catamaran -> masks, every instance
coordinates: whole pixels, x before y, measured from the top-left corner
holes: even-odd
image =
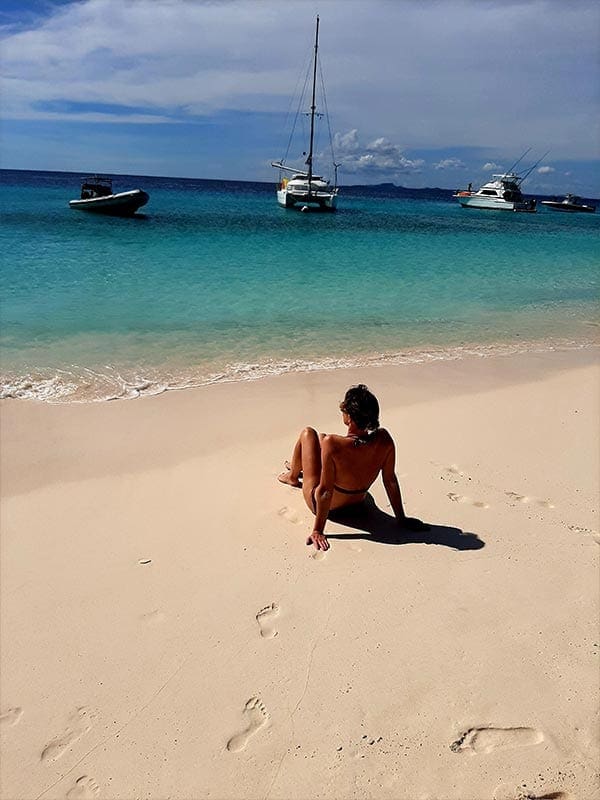
[[[280,205],[286,208],[296,207],[303,211],[313,210],[326,211],[335,210],[337,201],[338,190],[337,185],[337,166],[334,162],[332,148],[332,160],[335,178],[333,187],[329,180],[314,173],[313,162],[315,139],[315,121],[324,115],[317,112],[316,98],[317,92],[318,59],[319,39],[319,17],[317,17],[313,60],[309,68],[312,68],[312,95],[310,111],[306,112],[310,117],[310,132],[308,154],[305,162],[306,170],[286,165],[286,161],[292,141],[294,129],[290,137],[286,154],[283,158],[278,161],[270,162],[272,166],[279,169],[279,181],[277,187],[277,200]],[[291,173],[291,177],[282,176],[283,172]],[[332,143],[331,133],[329,129],[329,139]],[[327,107],[324,102],[326,115]],[[297,120],[299,112],[295,115]]]

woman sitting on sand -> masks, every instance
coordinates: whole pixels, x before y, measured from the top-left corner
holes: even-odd
[[[385,489],[399,525],[410,530],[427,530],[428,526],[415,518],[406,517],[403,507],[400,489],[395,470],[395,447],[393,439],[387,431],[379,427],[379,405],[376,398],[364,384],[349,388],[340,406],[347,432],[345,436],[334,434],[318,434],[314,428],[308,427],[302,431],[295,445],[289,469],[278,477],[281,482],[302,489],[305,501],[316,517],[313,530],[306,543],[314,544],[317,550],[328,550],[329,544],[323,531],[330,511],[342,509],[363,502],[370,487],[381,471]]]

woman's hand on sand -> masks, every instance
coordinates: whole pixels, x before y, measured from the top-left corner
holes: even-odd
[[[330,546],[326,536],[322,533],[315,531],[314,530],[307,539],[306,543],[307,545],[314,544],[316,550],[328,550]]]

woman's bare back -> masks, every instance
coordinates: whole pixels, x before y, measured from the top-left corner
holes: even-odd
[[[331,508],[337,508],[357,502],[363,499],[366,493],[380,473],[393,445],[391,437],[385,429],[379,429],[365,438],[332,434],[325,435],[322,444],[326,439],[330,449],[335,471]]]

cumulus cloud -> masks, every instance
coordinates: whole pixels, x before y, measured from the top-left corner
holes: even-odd
[[[484,171],[488,172],[494,170],[502,170],[503,168],[502,166],[494,162],[486,162],[482,167],[482,171]]]
[[[543,175],[550,174],[555,172],[554,168],[550,166],[543,166],[537,169],[538,174]]]
[[[466,164],[458,158],[448,158],[440,161],[434,165],[434,169],[438,170],[455,169],[466,169]]]
[[[410,159],[405,156],[402,148],[383,137],[379,137],[368,143],[364,144],[360,142],[357,128],[344,134],[336,133],[334,137],[334,149],[336,158],[342,169],[347,173],[378,177],[384,176],[393,177],[397,175],[419,173],[425,162],[421,159]]]
[[[352,154],[356,153],[360,150],[360,146],[357,129],[354,129],[344,134],[337,132],[334,137],[334,146],[336,151],[340,156]]]

